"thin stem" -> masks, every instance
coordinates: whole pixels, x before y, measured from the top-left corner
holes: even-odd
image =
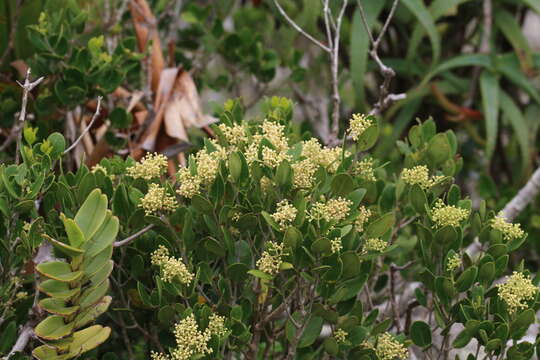
[[[311,41],[322,49],[327,52],[330,52],[331,50],[329,47],[323,44],[305,31],[295,22],[288,15],[281,6],[278,1],[279,0],[273,0],[274,3],[280,13],[294,29],[301,33],[302,35]]]
[[[90,123],[87,126],[78,138],[73,142],[71,146],[67,148],[64,152],[64,155],[68,153],[76,147],[77,145],[89,131],[100,114],[101,108],[101,102],[102,98],[100,95],[97,99],[97,104],[95,112],[91,119]]]
[[[116,241],[113,246],[116,247],[120,247],[126,245],[130,243],[153,228],[155,226],[154,224],[150,224],[134,234],[120,241]]]

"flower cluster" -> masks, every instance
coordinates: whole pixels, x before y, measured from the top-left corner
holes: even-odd
[[[355,142],[362,134],[368,127],[372,126],[373,122],[371,118],[362,114],[353,114],[349,127],[348,131]]]
[[[164,282],[171,283],[174,279],[178,279],[180,283],[185,284],[190,284],[194,277],[194,274],[189,271],[184,263],[179,259],[169,256],[169,252],[167,248],[161,245],[151,255],[151,263],[154,265],[160,266],[162,273],[161,277]]]
[[[275,122],[265,119],[261,127],[262,129],[262,134],[255,134],[245,152],[247,162],[251,163],[259,160],[259,148],[262,140],[265,138],[272,144],[273,148],[266,146],[263,147],[262,152],[262,162],[267,166],[272,168],[277,167],[284,159],[289,161],[293,158],[288,153],[289,148],[287,139],[284,134],[285,126]]]
[[[314,182],[313,176],[318,169],[318,165],[314,163],[311,159],[305,159],[292,165],[293,173],[293,185],[295,189],[307,189],[312,187]]]
[[[408,358],[408,351],[406,347],[395,339],[390,333],[386,332],[378,336],[377,343],[375,348],[375,352],[379,360],[393,360],[397,359],[404,360]]]
[[[166,189],[154,183],[149,185],[148,193],[141,199],[139,206],[143,208],[146,215],[155,215],[162,211],[172,211],[176,209],[177,205],[176,199],[172,196],[168,195]]]
[[[212,183],[215,179],[219,169],[219,163],[220,161],[219,152],[208,153],[206,150],[201,150],[195,155],[195,159],[197,164],[197,175],[201,183],[206,184]]]
[[[335,173],[339,166],[341,157],[343,155],[341,147],[330,148],[321,146],[317,139],[312,138],[309,140],[303,142],[302,151],[302,156],[309,159],[314,163],[319,165],[327,169],[331,173]],[[349,156],[351,154],[346,151],[345,156]]]
[[[429,170],[427,166],[423,165],[419,165],[409,169],[405,169],[402,171],[401,178],[406,184],[413,185],[417,184],[424,189],[427,190],[439,182],[444,176],[429,176]]]
[[[445,205],[441,199],[439,199],[432,210],[432,219],[436,224],[439,227],[449,226],[458,227],[461,221],[465,220],[469,215],[470,211],[466,209],[461,208],[451,205]]]
[[[330,241],[331,245],[331,252],[334,253],[339,253],[342,249],[343,248],[341,238],[337,237]]]
[[[336,221],[338,222],[344,219],[349,215],[350,209],[353,203],[350,200],[339,197],[337,198],[328,200],[327,202],[318,202],[313,205],[309,214],[309,220],[318,220],[323,219],[327,221]]]
[[[359,214],[354,223],[356,231],[361,232],[363,232],[364,228],[364,226],[371,216],[372,215],[371,211],[364,206],[360,206],[358,210]]]
[[[355,170],[355,174],[358,176],[363,180],[372,182],[376,181],[376,179],[373,166],[374,166],[374,163],[372,158],[365,158],[356,164]]]
[[[276,212],[270,216],[279,224],[281,230],[285,230],[295,220],[297,213],[297,209],[291,204],[290,204],[288,200],[284,199],[277,204]]]
[[[499,297],[507,304],[509,313],[513,313],[520,309],[526,309],[528,306],[526,302],[533,299],[536,295],[537,291],[537,287],[531,281],[530,277],[524,275],[523,273],[514,271],[512,275],[507,279],[505,283],[499,284],[497,285]]]
[[[128,175],[134,178],[141,178],[147,180],[160,177],[165,171],[167,169],[168,163],[167,159],[164,155],[155,153],[150,153],[143,157],[140,162],[126,169]]]
[[[213,335],[220,337],[226,334],[226,329],[224,325],[224,317],[217,315],[211,315],[209,319],[209,325],[205,331],[200,331],[197,323],[193,314],[191,314],[176,324],[173,332],[175,337],[177,346],[171,351],[170,356],[162,353],[151,352],[151,360],[190,360],[193,356],[201,357],[212,353],[213,349],[208,347],[208,343]]]
[[[245,142],[247,142],[247,138],[245,130],[243,125],[238,125],[228,126],[224,124],[220,124],[218,127],[221,131],[230,145],[239,145]]]
[[[496,217],[492,219],[492,223],[491,224],[492,228],[498,230],[502,233],[503,237],[506,241],[510,241],[510,240],[522,238],[526,233],[521,229],[520,224],[514,224],[506,221],[502,212],[500,212]]]
[[[333,335],[337,343],[344,343],[348,334],[347,332],[342,329],[336,329]]]
[[[191,198],[200,192],[201,180],[198,176],[192,174],[189,168],[181,168],[178,173],[177,177],[179,181],[179,187],[177,190],[178,194],[187,198]]]
[[[462,262],[460,255],[456,253],[451,257],[448,259],[447,264],[447,270],[448,272],[452,272],[461,266]]]
[[[277,274],[283,261],[282,260],[282,256],[285,255],[283,251],[284,244],[279,244],[275,242],[268,242],[267,250],[262,253],[261,257],[256,264],[259,269],[260,270],[268,274],[273,275]]]
[[[377,238],[370,238],[365,241],[362,249],[361,254],[364,255],[370,252],[382,252],[387,248],[388,244],[384,240]]]

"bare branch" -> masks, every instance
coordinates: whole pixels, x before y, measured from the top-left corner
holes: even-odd
[[[299,32],[305,37],[311,41],[322,49],[327,52],[330,52],[331,50],[329,47],[323,44],[305,31],[295,22],[290,18],[281,6],[278,1],[279,0],[273,0],[274,3],[277,8],[281,14],[293,28]]]
[[[114,247],[120,247],[126,245],[130,243],[153,228],[155,226],[154,224],[150,224],[134,234],[120,241],[116,241],[114,244]]]
[[[526,206],[537,196],[540,191],[540,168],[538,168],[533,174],[526,184],[510,202],[506,204],[502,212],[505,219],[510,222],[514,220],[521,211],[523,211]]]
[[[372,43],[372,47],[369,53],[371,57],[377,65],[383,77],[383,82],[379,88],[379,95],[378,100],[369,113],[371,115],[378,115],[396,101],[401,100],[406,98],[406,94],[393,94],[389,93],[389,88],[391,81],[395,75],[395,73],[393,69],[385,65],[380,58],[378,53],[378,49],[381,41],[388,29],[391,21],[395,13],[399,0],[394,0],[391,10],[379,34],[376,39],[373,36],[367,20],[365,12],[360,0],[357,0],[358,5],[361,15],[362,21]]]
[[[30,82],[31,69],[28,67],[25,80],[22,85],[18,80],[17,82],[23,89],[22,103],[17,126],[11,131],[15,131],[15,134],[17,134],[17,142],[15,158],[15,163],[18,164],[20,160],[20,152],[22,137],[22,129],[23,129],[26,117],[26,111],[28,99],[28,94],[38,85],[44,80],[44,76],[39,78],[33,82]]]
[[[16,342],[9,353],[2,359],[6,360],[12,357],[15,353],[24,351],[27,345],[31,338],[35,337],[33,327],[33,323],[27,322],[22,328],[19,334],[19,336]]]
[[[332,121],[331,139],[335,141],[338,137],[339,131],[339,124],[340,106],[341,100],[339,92],[339,80],[338,76],[339,62],[339,53],[340,33],[342,21],[348,1],[349,0],[343,0],[342,6],[338,15],[331,54],[331,66],[333,102]]]
[[[88,125],[77,139],[65,150],[63,154],[66,154],[75,148],[77,145],[83,138],[88,132],[100,114],[101,108],[101,103],[102,97],[98,96],[97,100],[97,104],[95,112],[91,119],[90,123]]]

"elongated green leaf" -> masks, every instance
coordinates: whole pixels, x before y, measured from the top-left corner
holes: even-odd
[[[442,72],[456,68],[470,66],[477,66],[486,67],[486,68],[491,66],[491,60],[489,56],[484,54],[468,54],[454,57],[447,61],[443,62],[430,72],[426,76],[422,81],[421,85],[425,84],[432,78]]]
[[[95,304],[100,301],[100,300],[106,293],[109,287],[109,281],[108,279],[99,284],[85,290],[81,296],[79,303],[82,309],[84,309]]]
[[[38,290],[54,298],[65,300],[68,300],[80,292],[80,288],[75,288],[71,289],[68,283],[56,280],[50,279],[42,282],[38,285]]]
[[[57,299],[51,298],[46,298],[39,301],[39,306],[46,311],[52,314],[63,316],[67,316],[71,315],[76,312],[79,308],[79,306],[66,306],[65,301]]]
[[[35,327],[34,331],[36,335],[43,339],[50,340],[57,340],[69,335],[73,329],[74,323],[70,323],[66,324],[63,317],[57,315],[53,315],[48,317],[41,322]]]
[[[529,148],[529,140],[528,125],[521,111],[509,95],[501,89],[500,94],[500,106],[505,118],[512,126],[517,140],[520,147],[522,162],[522,169],[523,171],[527,169],[530,163]]]
[[[41,360],[63,360],[68,359],[70,358],[69,354],[59,355],[57,351],[54,347],[46,345],[41,345],[33,350],[32,354],[36,359]]]
[[[110,276],[114,267],[114,261],[110,260],[104,264],[100,269],[91,276],[90,280],[93,285],[96,285],[102,282],[107,278]]]
[[[83,271],[72,272],[69,264],[59,261],[55,261],[53,262],[48,262],[40,264],[36,266],[36,270],[41,274],[49,278],[60,281],[65,282],[70,282],[75,281],[81,278],[83,274]]]
[[[106,216],[107,210],[107,199],[106,195],[103,195],[99,189],[94,189],[88,196],[77,213],[74,220],[80,228],[87,240],[89,239],[97,232]]]
[[[435,0],[429,7],[429,11],[434,21],[438,19],[442,16],[455,9],[461,4],[472,0]],[[413,31],[412,35],[408,43],[407,60],[410,61],[417,55],[417,50],[420,43],[425,33],[425,31],[421,24],[416,24]]]
[[[112,245],[111,245],[103,250],[93,258],[87,258],[86,256],[82,265],[82,268],[86,276],[91,277],[98,272],[101,268],[107,264],[110,259],[112,255]]]
[[[56,248],[65,254],[69,256],[74,257],[79,256],[84,253],[84,251],[80,249],[73,247],[61,242],[54,239],[45,234],[42,234],[42,237],[46,239],[48,241]]]
[[[365,87],[364,82],[369,54],[370,40],[365,28],[359,9],[357,9],[354,14],[351,30],[351,74],[355,95],[355,101],[358,108],[364,111],[366,106],[365,99]],[[384,1],[378,1],[362,0],[362,5],[366,15],[366,19],[369,27],[372,28],[385,3]]]
[[[73,247],[79,248],[86,240],[82,231],[78,225],[77,225],[73,219],[66,218],[62,213],[61,217],[70,243]]]
[[[495,74],[489,71],[483,71],[480,77],[480,88],[482,96],[482,105],[485,121],[486,135],[487,139],[486,146],[486,157],[490,160],[495,149],[498,127],[499,105],[499,79]]]
[[[323,323],[323,318],[317,316],[313,316],[309,319],[308,323],[303,332],[299,342],[298,347],[301,348],[309,346],[314,343],[317,338],[320,334],[322,329]]]
[[[429,38],[432,45],[433,58],[432,63],[435,64],[438,62],[440,54],[441,49],[440,38],[439,34],[435,25],[434,19],[424,4],[422,0],[402,0],[402,2],[414,15],[416,17],[427,33]]]
[[[119,221],[117,217],[112,215],[111,211],[107,210],[105,218],[99,229],[89,241],[87,241],[83,247],[86,250],[85,257],[91,257],[95,256],[106,248],[112,245],[118,233],[119,227]]]
[[[73,335],[73,340],[69,347],[69,354],[72,356],[77,356],[83,353],[91,350],[95,348],[107,340],[112,330],[108,327],[104,327],[100,325],[95,325],[89,328],[79,331],[75,332]]]
[[[527,40],[523,34],[520,27],[515,18],[511,13],[499,7],[495,12],[494,17],[496,25],[502,32],[506,38],[511,44],[514,49],[517,56],[518,56],[522,66],[522,70],[527,70],[531,69],[533,61],[532,58],[532,51]]]
[[[520,67],[519,60],[515,54],[511,53],[503,56],[499,56],[496,60],[495,64],[495,68],[507,78],[515,84],[520,87],[530,95],[540,105],[540,94],[537,89],[533,86],[531,82],[524,74]],[[535,60],[535,65],[538,66],[537,58]]]
[[[74,324],[74,329],[78,329],[82,327],[95,320],[99,315],[103,314],[107,310],[111,303],[112,299],[110,296],[105,296],[100,299],[97,303],[78,314],[74,320],[75,326]]]

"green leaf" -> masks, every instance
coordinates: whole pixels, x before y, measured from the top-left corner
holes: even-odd
[[[88,196],[77,213],[74,220],[80,228],[87,240],[91,238],[96,233],[103,222],[107,213],[107,196],[102,194],[99,189],[94,189]]]
[[[378,218],[370,224],[365,232],[365,238],[378,238],[385,234],[385,233],[391,229],[395,222],[395,217],[393,213],[387,213]]]
[[[354,182],[351,176],[347,174],[344,173],[335,175],[333,179],[332,178],[331,189],[335,196],[346,196],[350,194],[354,189]]]
[[[234,182],[238,183],[241,178],[242,172],[243,163],[239,153],[235,152],[229,156],[228,164],[229,166],[229,171],[234,181]]]
[[[108,279],[99,284],[91,287],[84,291],[81,296],[79,303],[82,309],[84,309],[95,304],[99,302],[106,293],[109,287],[109,281]]]
[[[427,198],[425,193],[423,189],[417,184],[414,184],[411,188],[409,194],[410,201],[412,205],[416,212],[420,214],[424,214],[426,211]]]
[[[249,270],[247,273],[261,279],[266,280],[272,280],[273,277],[270,275],[262,271],[255,269],[251,269],[253,270]]]
[[[339,346],[337,342],[334,337],[329,337],[325,339],[323,343],[323,346],[326,352],[333,356],[335,356],[338,354],[339,350]]]
[[[191,204],[195,210],[196,210],[204,214],[212,214],[214,210],[213,204],[207,199],[202,196],[197,194],[191,199]]]
[[[463,292],[469,289],[474,283],[476,279],[478,271],[478,269],[476,266],[472,266],[468,268],[467,268],[459,277],[456,281],[455,285],[457,290],[460,292]]]
[[[60,218],[63,222],[66,233],[67,233],[68,239],[71,245],[76,248],[80,248],[81,246],[86,240],[82,231],[78,225],[77,225],[73,219],[70,219],[61,214]]]
[[[527,40],[513,14],[505,10],[501,7],[497,7],[494,13],[494,18],[496,26],[500,29],[506,38],[510,43],[514,49],[515,53],[519,58],[522,70],[526,72],[531,70],[533,66],[532,51]]]
[[[108,327],[104,327],[100,325],[95,325],[88,328],[74,333],[72,342],[69,346],[69,354],[73,356],[78,356],[83,353],[91,350],[95,348],[107,340],[112,330]]]
[[[291,166],[288,161],[284,160],[279,165],[276,171],[275,180],[276,184],[282,188],[287,189],[291,186],[292,182],[293,171]]]
[[[89,307],[78,314],[73,321],[74,323],[74,329],[80,328],[95,320],[98,316],[104,313],[109,307],[113,299],[109,296],[105,296],[100,299],[97,303],[90,307]]]
[[[71,289],[68,283],[56,280],[51,279],[41,282],[38,286],[38,290],[46,294],[51,297],[63,300],[68,300],[80,292],[80,288],[75,288]]]
[[[495,263],[493,262],[486,262],[481,266],[479,271],[478,278],[481,283],[485,285],[490,285],[493,280],[494,280],[495,276]]]
[[[498,127],[499,105],[499,81],[497,76],[489,71],[483,71],[480,77],[480,88],[482,96],[482,107],[484,114],[487,140],[486,141],[486,157],[490,160],[495,149]]]
[[[66,324],[63,316],[53,315],[48,317],[42,321],[35,327],[34,331],[37,336],[43,339],[48,340],[57,340],[70,335],[74,327],[74,323],[70,323]]]
[[[80,249],[73,247],[61,242],[54,239],[45,234],[42,234],[42,237],[51,243],[54,247],[70,257],[75,257],[79,256],[84,253],[84,251]]]
[[[72,357],[68,355],[70,354],[59,355],[56,349],[51,346],[46,345],[42,345],[32,350],[32,354],[36,359],[41,360],[62,360],[69,359]]]
[[[2,336],[0,339],[0,353],[8,353],[14,343],[17,336],[17,326],[15,321],[11,321],[5,327],[2,332]]]
[[[423,78],[420,86],[422,86],[429,82],[433,77],[444,71],[450,70],[455,68],[459,68],[469,66],[476,66],[481,67],[488,68],[492,65],[490,56],[485,54],[467,54],[453,57],[446,61],[440,64]]]
[[[106,265],[112,256],[113,248],[114,247],[110,246],[103,250],[98,254],[94,257],[90,258],[91,257],[85,257],[82,266],[83,271],[87,277],[91,277],[95,275],[103,266],[107,266]]]
[[[303,348],[312,345],[320,334],[322,329],[323,323],[323,318],[316,316],[311,316],[301,336],[298,344],[298,348]]]
[[[432,45],[432,49],[433,55],[432,63],[435,64],[438,62],[440,54],[441,49],[440,38],[439,33],[435,25],[434,19],[424,4],[422,0],[402,0],[402,2],[414,15],[427,33],[429,38]]]
[[[443,133],[439,133],[431,138],[428,144],[428,151],[427,155],[431,163],[436,166],[440,164],[449,159],[452,153],[450,144],[447,136]]]
[[[356,105],[361,109],[365,109],[365,86],[364,82],[369,54],[370,40],[365,28],[359,9],[354,12],[351,29],[351,42],[350,46],[351,52],[351,77],[355,93]],[[385,4],[383,1],[362,1],[367,22],[369,27],[372,29],[376,21]]]
[[[500,92],[500,107],[505,119],[511,124],[518,143],[520,148],[522,163],[522,171],[526,171],[528,168],[530,163],[529,136],[529,127],[520,109],[509,95],[501,89]]]
[[[51,158],[53,159],[60,155],[64,152],[66,144],[65,139],[61,133],[55,132],[50,135],[47,139],[52,146],[52,150],[50,154]]]
[[[70,282],[75,281],[81,278],[84,272],[80,271],[72,272],[69,264],[65,262],[57,261],[42,263],[36,266],[36,270],[41,274],[49,278],[60,281],[65,282]]]
[[[357,144],[357,151],[366,151],[373,147],[376,143],[379,137],[379,127],[377,123],[376,125],[376,119],[372,117],[372,120],[375,124],[366,129],[359,137],[356,142]]]
[[[83,248],[86,252],[85,257],[89,258],[95,256],[106,248],[112,245],[118,233],[119,229],[119,221],[117,217],[112,215],[111,211],[107,209],[106,215],[102,223],[97,232],[93,235],[91,239],[84,244]]]
[[[460,332],[451,345],[455,348],[462,348],[466,346],[472,339],[472,335],[470,333],[467,329],[464,329],[464,330]]]
[[[46,298],[39,301],[39,306],[46,311],[52,314],[56,315],[65,316],[63,317],[69,316],[73,314],[79,310],[79,306],[66,306],[65,301],[57,299],[51,298]]]
[[[422,321],[415,321],[411,326],[409,333],[414,344],[422,348],[426,348],[430,346],[432,342],[431,329],[428,324]]]
[[[538,0],[523,0],[523,3],[527,4],[530,7],[539,14],[540,14],[540,1]]]
[[[510,337],[513,339],[518,339],[522,337],[524,333],[529,327],[529,326],[535,322],[535,311],[532,309],[527,309],[518,315],[514,321],[510,325]]]

